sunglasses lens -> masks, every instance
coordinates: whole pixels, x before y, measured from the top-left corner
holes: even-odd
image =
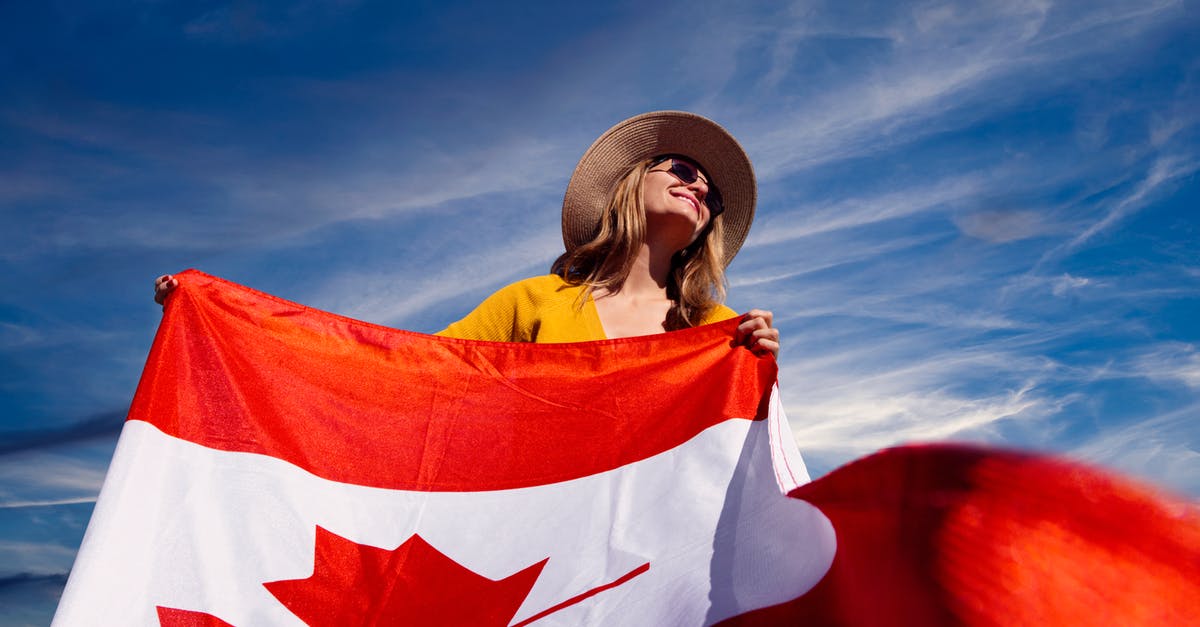
[[[672,164],[670,170],[674,176],[680,179],[683,183],[688,184],[694,183],[698,179],[699,175],[697,169],[690,164],[680,160],[672,160]]]
[[[667,171],[684,183],[690,185],[700,178],[698,167],[684,160],[669,157],[663,157],[651,163],[650,168],[669,159],[671,165]],[[708,190],[704,202],[713,218],[724,212],[721,196],[716,187],[709,182],[705,181]]]
[[[723,212],[723,206],[721,196],[718,190],[714,186],[710,186],[705,198],[704,203],[709,209],[711,216],[715,218],[715,217]]]

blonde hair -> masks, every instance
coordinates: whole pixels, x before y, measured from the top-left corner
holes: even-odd
[[[653,160],[647,159],[633,165],[618,182],[594,235],[590,241],[564,253],[552,264],[551,271],[572,285],[585,285],[584,300],[598,287],[614,293],[619,290],[631,271],[637,254],[645,240],[646,223],[642,190],[643,179]],[[673,304],[664,323],[667,330],[676,330],[699,325],[712,310],[724,300],[725,294],[721,215],[711,219],[696,241],[672,257],[667,293]]]

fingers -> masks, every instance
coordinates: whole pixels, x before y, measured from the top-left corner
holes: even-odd
[[[178,280],[171,275],[167,274],[159,277],[155,279],[154,286],[155,291],[154,298],[155,302],[161,305],[164,304],[167,297],[174,289],[178,287]]]
[[[748,346],[755,354],[762,355],[768,353],[777,358],[780,346],[778,329],[772,328],[766,329],[757,329],[747,335],[742,344]]]
[[[743,344],[759,355],[769,353],[777,358],[780,346],[780,337],[778,329],[773,327],[773,313],[767,310],[753,309],[744,315],[742,323],[738,327],[738,333],[739,343]]]
[[[770,330],[774,330],[772,326],[773,314],[769,311],[753,309],[742,316],[742,321],[738,327],[739,336],[744,337],[751,336],[755,331]]]
[[[763,320],[765,324],[765,328],[769,328],[773,326],[773,314],[771,311],[758,309],[752,309],[742,317],[747,320],[754,318],[759,318]]]
[[[773,340],[764,338],[758,338],[756,343],[751,346],[751,350],[756,354],[761,356],[770,353],[773,357],[778,358],[778,356],[780,345],[777,339]]]

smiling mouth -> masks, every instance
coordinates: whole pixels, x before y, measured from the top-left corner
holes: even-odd
[[[675,197],[683,199],[688,202],[699,215],[700,208],[700,204],[698,200],[686,194],[676,194]]]

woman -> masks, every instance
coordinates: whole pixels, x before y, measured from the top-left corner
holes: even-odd
[[[553,263],[550,275],[519,281],[496,292],[463,319],[448,326],[439,335],[467,339],[551,343],[595,340],[653,334],[734,318],[737,314],[724,305],[724,270],[746,238],[754,212],[756,185],[749,159],[735,139],[715,122],[694,114],[672,111],[644,113],[619,123],[601,135],[583,155],[569,183],[563,205],[563,235],[566,251]],[[779,335],[769,311],[748,311],[738,329],[738,340],[756,352],[778,355]],[[178,282],[167,274],[156,280],[156,301],[161,303]]]

